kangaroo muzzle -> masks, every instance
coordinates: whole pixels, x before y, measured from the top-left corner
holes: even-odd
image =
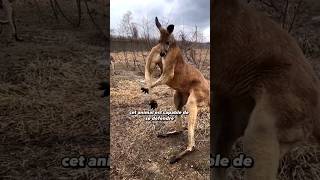
[[[167,54],[164,52],[160,52],[160,56],[163,57]]]
[[[169,50],[162,50],[160,53],[161,58],[162,57],[165,57],[167,55],[168,51]]]

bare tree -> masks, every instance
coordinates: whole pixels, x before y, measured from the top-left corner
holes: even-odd
[[[254,4],[259,7],[267,10],[268,14],[269,14],[273,17],[281,24],[282,28],[286,29],[289,33],[292,31],[294,27],[299,25],[299,23],[302,23],[300,16],[303,12],[303,11],[305,4],[302,0],[256,0],[258,1]],[[254,2],[250,0],[248,3]]]
[[[198,28],[195,24],[195,28],[194,31],[188,34],[183,30],[182,29],[179,33],[180,47],[182,50],[184,55],[187,60],[188,61],[193,64],[194,64],[200,71],[202,67],[204,62],[208,56],[209,52],[209,47],[206,47],[203,43],[204,39],[204,35],[200,32],[199,33]]]
[[[139,32],[136,23],[132,22],[133,18],[132,16],[132,12],[130,11],[128,11],[123,15],[120,26],[120,31],[121,31],[123,36],[135,39],[137,39],[139,35]]]
[[[119,31],[123,38],[121,41],[125,44],[126,48],[122,49],[120,53],[122,54],[121,58],[126,62],[127,68],[132,67],[133,64],[133,70],[136,70],[136,68],[143,73],[144,71],[144,67],[148,53],[151,48],[157,44],[157,31],[154,27],[154,20],[142,19],[142,23],[137,23],[133,22],[132,13],[129,11],[123,15],[118,31]],[[185,30],[180,31],[176,37],[183,54],[187,61],[195,65],[199,69],[201,69],[205,61],[208,60],[209,46],[204,45],[203,40],[205,39],[201,31],[200,33],[198,26],[195,25],[194,30],[186,32]],[[120,58],[120,56],[115,56],[115,59]],[[165,25],[166,19],[164,23]]]

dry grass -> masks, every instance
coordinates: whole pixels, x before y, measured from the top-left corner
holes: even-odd
[[[28,9],[22,9],[18,6],[19,31],[25,42],[13,43],[8,46],[1,41],[0,46],[0,129],[1,138],[0,159],[0,173],[1,179],[104,179],[109,175],[106,169],[70,169],[61,167],[61,161],[63,157],[77,156],[81,155],[90,156],[106,156],[108,152],[109,134],[106,103],[100,96],[102,92],[96,90],[97,83],[105,79],[105,62],[104,47],[99,45],[103,40],[91,29],[87,21],[87,28],[70,29],[69,25],[63,23],[59,26],[55,24],[39,24],[33,16],[28,16]]]
[[[173,122],[155,122],[146,121],[143,116],[133,116],[129,114],[132,110],[145,111],[149,110],[147,96],[142,93],[140,89],[143,85],[144,75],[137,67],[135,71],[132,59],[134,55],[127,51],[128,63],[125,62],[125,56],[120,52],[110,54],[116,59],[116,74],[111,78],[111,155],[113,160],[111,174],[111,179],[209,179],[209,137],[210,135],[209,108],[204,108],[199,111],[198,118],[198,125],[196,133],[196,141],[197,151],[176,164],[172,165],[168,164],[168,158],[187,147],[187,132],[180,136],[164,139],[158,139],[155,134],[167,130],[172,126]],[[173,90],[166,86],[159,86],[154,89],[159,106],[158,111],[175,111],[173,100]],[[144,63],[143,56],[139,55],[137,59],[136,65],[139,64],[144,70]],[[208,77],[209,69],[209,59],[207,59],[204,69],[206,70]]]
[[[295,148],[290,151],[283,159],[281,163],[281,168],[279,173],[279,178],[285,180],[297,179],[301,180],[312,179],[320,179],[320,149],[318,145],[310,144],[301,144]]]

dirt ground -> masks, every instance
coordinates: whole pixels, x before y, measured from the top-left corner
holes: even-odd
[[[205,179],[209,179],[209,174],[210,170],[209,165],[209,151],[210,134],[209,130],[210,126],[209,118],[210,116],[208,107],[201,108],[198,114],[198,124],[195,136],[197,150],[193,153],[175,164],[169,164],[169,158],[173,155],[185,149],[187,144],[187,131],[175,137],[160,139],[157,137],[157,133],[168,130],[172,127],[173,121],[146,121],[144,116],[134,116],[129,113],[133,111],[149,111],[151,110],[148,104],[149,97],[142,93],[140,88],[144,86],[144,62],[142,53],[138,54],[136,65],[134,66],[132,61],[128,64],[124,61],[124,57],[121,52],[117,53],[113,52],[111,54],[115,59],[115,74],[111,76],[111,152],[112,162],[111,179]],[[155,88],[153,92],[156,94],[157,100],[159,106],[155,111],[175,111],[173,100],[173,90],[166,86],[160,86]],[[210,60],[208,52],[201,72],[208,78],[210,69],[209,64]],[[133,56],[129,51],[128,58],[132,60]],[[185,121],[185,127],[187,122]]]
[[[7,41],[7,35],[10,31],[5,26],[1,27],[3,31],[0,35],[0,132],[1,136],[0,149],[0,179],[108,179],[108,168],[84,168],[74,169],[62,167],[61,160],[65,157],[76,157],[80,155],[96,157],[107,156],[109,144],[108,112],[107,99],[100,98],[102,92],[97,89],[97,84],[106,78],[106,62],[105,39],[90,22],[88,16],[83,16],[82,23],[79,28],[74,28],[60,16],[58,22],[54,17],[48,1],[41,1],[38,11],[33,1],[20,1],[16,5],[17,24],[19,35],[25,40],[21,42]]]

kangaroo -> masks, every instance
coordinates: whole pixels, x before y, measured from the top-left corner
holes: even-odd
[[[17,30],[15,21],[14,10],[12,4],[15,1],[13,0],[0,0],[0,11],[3,11],[6,16],[6,20],[0,20],[0,24],[9,24],[11,28],[12,34],[16,41],[22,41],[22,40],[17,34]]]
[[[212,65],[211,72],[213,91],[213,124],[211,128],[211,149],[214,156],[218,154],[225,157],[229,156],[232,145],[238,137],[243,136],[243,145],[245,154],[254,159],[253,167],[245,169],[245,180],[276,180],[280,158],[297,143],[304,141],[320,141],[320,83],[313,69],[306,59],[301,49],[293,38],[277,24],[264,15],[259,13],[236,0],[213,0],[212,5],[211,23],[212,31]],[[214,167],[213,177],[217,180],[226,180],[226,168]]]
[[[160,85],[167,85],[175,90],[174,97],[174,103],[177,110],[182,111],[182,109],[185,105],[189,114],[187,118],[188,124],[188,144],[186,150],[185,150],[170,158],[170,163],[174,163],[180,160],[181,158],[195,149],[195,142],[194,135],[196,126],[198,107],[204,105],[209,105],[210,101],[210,88],[209,81],[205,79],[199,70],[184,61],[181,51],[176,42],[172,33],[174,29],[174,25],[170,24],[167,28],[163,28],[156,16],[155,21],[156,25],[160,33],[160,37],[159,44],[153,47],[147,59],[145,72],[146,82],[149,88],[142,88],[143,92],[148,92],[153,88]],[[183,132],[182,121],[181,116],[177,116],[175,125],[176,130],[170,132],[158,134],[158,137],[163,138]],[[162,74],[156,81],[152,82],[150,75],[150,67],[158,64],[162,70]]]

